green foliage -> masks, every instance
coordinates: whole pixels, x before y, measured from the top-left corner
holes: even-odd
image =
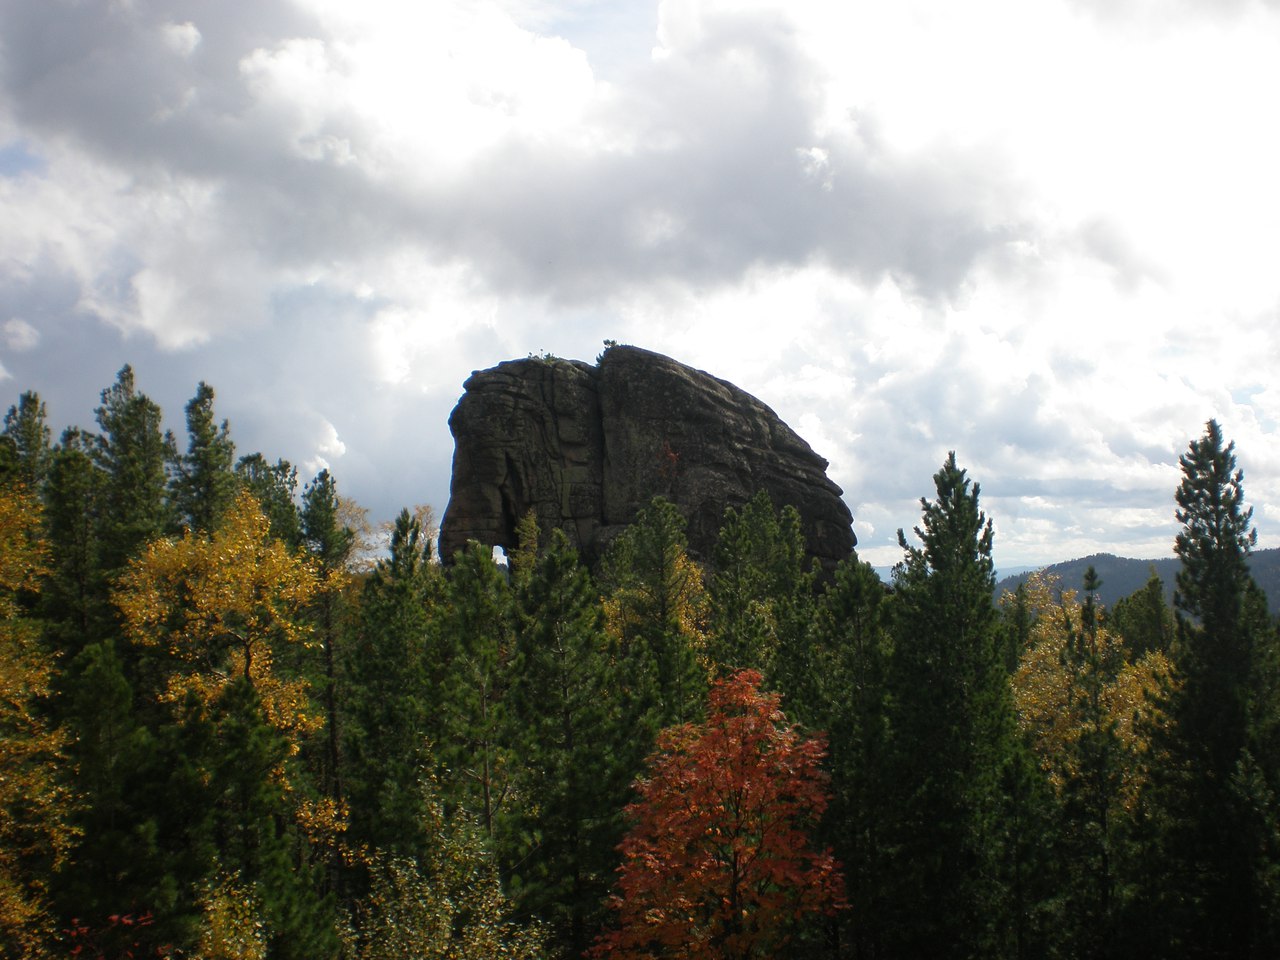
[[[101,432],[94,440],[91,451],[94,463],[103,474],[99,519],[102,569],[109,573],[120,570],[142,545],[169,529],[172,514],[167,499],[168,480],[167,465],[177,456],[172,435],[162,431],[161,407],[136,390],[133,369],[126,364],[119,373],[115,384],[102,392],[102,402],[95,415]]]
[[[728,508],[715,551],[715,572],[708,591],[713,613],[707,643],[707,656],[718,672],[727,673],[743,668],[757,668],[798,705],[812,702],[812,691],[805,688],[815,672],[805,634],[812,615],[814,575],[805,569],[805,546],[798,512],[790,506],[776,512],[766,492],[760,491],[739,513]]]
[[[890,815],[886,800],[890,774],[887,671],[892,648],[887,624],[889,594],[874,568],[852,557],[840,563],[817,604],[812,634],[818,658],[816,669],[817,698],[808,705],[813,724],[828,731],[832,798],[823,829],[844,869],[850,909],[841,916],[842,938],[857,956],[881,956],[885,940],[883,899],[891,864],[886,831]]]
[[[304,746],[304,757],[312,768],[319,793],[338,811],[344,807],[344,766],[342,754],[342,720],[339,709],[339,666],[348,634],[348,614],[345,589],[350,580],[349,567],[357,542],[356,534],[344,521],[342,503],[334,480],[326,469],[304,488],[300,516],[304,547],[313,559],[321,587],[311,599],[309,613],[314,625],[313,644],[319,648],[319,664],[316,670],[305,656],[295,670],[318,691],[323,722]],[[336,846],[331,850],[330,885],[338,885],[343,866]]]
[[[1143,587],[1117,602],[1109,614],[1109,626],[1122,637],[1132,657],[1136,659],[1153,650],[1167,655],[1171,652],[1174,635],[1174,615],[1165,600],[1164,585],[1153,566],[1149,579]]]
[[[77,430],[67,430],[52,454],[45,489],[45,522],[50,548],[49,568],[42,595],[42,611],[50,646],[71,659],[91,641],[105,639],[114,623],[108,600],[108,581],[101,564],[103,530],[99,521],[104,477],[93,464],[90,439]]]
[[[1259,857],[1276,831],[1267,796],[1274,792],[1279,772],[1272,763],[1259,766],[1250,749],[1259,730],[1275,727],[1276,700],[1257,700],[1253,694],[1266,685],[1275,642],[1274,630],[1249,576],[1247,558],[1256,540],[1251,509],[1244,507],[1243,474],[1236,466],[1233,443],[1225,443],[1219,424],[1210,420],[1202,437],[1179,459],[1183,477],[1176,494],[1176,517],[1182,525],[1174,546],[1182,565],[1176,582],[1177,637],[1173,652],[1176,682],[1165,691],[1162,704],[1170,722],[1155,739],[1163,763],[1154,772],[1148,799],[1152,813],[1153,857],[1160,866],[1140,906],[1164,919],[1168,948],[1196,956],[1248,957],[1268,955],[1275,945],[1264,939],[1266,887],[1261,885]]]
[[[1009,838],[1003,828],[1017,821],[1007,809],[1003,783],[1017,750],[1012,701],[993,601],[992,524],[978,507],[979,489],[957,465],[953,452],[935,476],[936,500],[922,499],[923,525],[914,530],[922,545],[910,547],[901,531],[898,536],[906,557],[895,569],[892,628],[894,640],[888,675],[894,780],[889,789],[895,813],[888,829],[896,870],[886,906],[890,952],[949,958],[1006,953],[1011,924],[1008,878],[1002,875],[1002,855]],[[922,917],[916,908],[923,898],[932,908]]]
[[[187,453],[175,459],[169,496],[179,525],[198,531],[211,531],[231,507],[239,487],[233,470],[234,445],[230,438],[227,420],[217,424],[213,410],[214,390],[202,381],[186,407],[186,420],[189,438]]]
[[[36,392],[26,391],[20,395],[18,404],[10,407],[4,418],[2,438],[7,439],[12,459],[11,474],[32,492],[39,492],[42,488],[51,455],[51,433],[47,423],[45,405]]]
[[[254,454],[239,460],[205,383],[187,407],[188,451],[179,457],[128,366],[102,395],[97,435],[69,429],[52,449],[39,396],[25,392],[0,431],[0,908],[0,955],[39,956],[54,929],[79,953],[259,958],[579,956],[599,931],[609,878],[628,877],[618,914],[635,936],[612,946],[654,955],[817,957],[1271,957],[1280,938],[1280,639],[1248,566],[1255,537],[1232,447],[1212,421],[1181,461],[1176,620],[1155,577],[1107,613],[1096,577],[1079,597],[1032,577],[997,615],[992,606],[992,527],[954,454],[943,465],[890,591],[856,557],[838,567],[817,598],[796,513],[759,496],[727,515],[712,565],[689,559],[680,509],[657,498],[610,547],[596,588],[563,534],[523,518],[508,574],[478,544],[439,567],[422,520],[404,511],[391,531],[388,557],[366,569],[363,519],[325,471],[300,493],[292,466]],[[844,861],[848,909],[831,915],[782,896],[804,870],[809,827]],[[752,886],[718,886],[737,852],[781,835],[779,871]],[[746,664],[763,671],[736,705],[700,721],[710,678]],[[636,813],[665,843],[629,839],[622,874],[623,805],[662,729]],[[806,808],[803,838],[776,819],[808,777],[830,778],[830,797]],[[808,741],[801,729],[830,732],[821,771],[799,755],[774,748]]]
[[[511,664],[514,653],[514,613],[510,586],[493,561],[491,549],[472,542],[468,550],[458,552],[449,574],[444,603],[437,626],[442,675],[436,689],[439,714],[438,757],[446,771],[445,795],[461,802],[471,813],[490,842],[500,830],[512,779],[512,730],[507,696],[512,680]]]
[[[363,589],[353,646],[347,665],[346,723],[343,732],[347,764],[346,796],[350,809],[349,839],[358,847],[376,849],[391,857],[420,857],[427,841],[420,779],[432,768],[429,741],[433,712],[437,707],[429,666],[433,617],[438,616],[443,587],[441,569],[430,561],[430,546],[417,519],[403,509],[391,534],[388,557],[379,561]]]
[[[607,625],[627,684],[628,710],[635,723],[651,737],[662,727],[694,718],[699,713],[707,685],[705,658],[706,597],[700,570],[688,556],[684,520],[675,504],[657,496],[639,512],[634,523],[613,542],[605,558],[601,577],[606,596],[604,605]]]
[[[563,531],[555,530],[546,550],[522,579],[516,596],[517,624],[512,701],[518,755],[522,758],[519,777],[518,841],[512,855],[513,884],[520,908],[545,923],[552,943],[565,958],[581,956],[603,915],[603,904],[618,860],[614,852],[622,834],[621,811],[634,770],[624,763],[634,731],[625,725],[613,663],[610,659],[598,594]]]
[[[258,502],[269,520],[272,537],[295,549],[302,544],[301,522],[295,498],[297,490],[297,471],[287,461],[277,460],[275,464],[269,464],[260,452],[240,458],[234,471],[241,484]]]
[[[178,709],[171,722],[155,731],[146,728],[134,707],[135,694],[113,642],[105,641],[85,647],[73,663],[65,697],[66,723],[73,738],[69,749],[78,797],[73,816],[80,840],[68,867],[56,876],[57,897],[65,916],[104,918],[125,911],[153,914],[154,920],[142,934],[153,945],[186,943],[191,937],[198,911],[190,892],[209,867],[213,854],[204,766],[212,735],[199,709]]]
[[[280,960],[320,960],[337,955],[339,947],[333,902],[318,896],[318,883],[311,863],[297,855],[301,839],[294,823],[294,799],[290,795],[290,784],[278,774],[290,753],[287,739],[267,721],[262,703],[252,683],[242,676],[225,687],[213,705],[212,716],[216,731],[216,751],[211,771],[211,790],[215,803],[214,831],[220,866],[246,884],[258,901],[270,957]]]
[[[357,910],[358,933],[352,954],[360,960],[463,960],[540,960],[545,956],[541,933],[537,927],[524,927],[513,922],[511,908],[501,888],[497,868],[484,845],[481,833],[462,810],[446,816],[444,806],[428,785],[424,784],[424,828],[428,839],[420,859],[380,854],[372,864],[373,888]]]

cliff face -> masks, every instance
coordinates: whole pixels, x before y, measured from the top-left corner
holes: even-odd
[[[517,521],[532,508],[544,530],[563,527],[589,563],[596,563],[608,543],[655,494],[674,501],[687,519],[691,555],[709,560],[727,507],[742,507],[759,489],[767,490],[776,506],[794,505],[801,515],[808,551],[828,568],[850,553],[856,542],[840,489],[825,476],[826,463],[763,403],[733,385],[655,353],[626,345],[608,348],[595,367],[579,361],[528,358],[473,373],[449,422],[456,443],[450,497],[441,528],[441,553],[448,559],[470,539],[512,549]]]

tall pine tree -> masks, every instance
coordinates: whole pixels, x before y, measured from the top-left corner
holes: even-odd
[[[1162,948],[1171,955],[1194,957],[1273,957],[1277,945],[1261,936],[1272,920],[1264,915],[1255,859],[1273,825],[1259,824],[1242,799],[1241,778],[1254,764],[1249,749],[1253,731],[1277,710],[1275,703],[1254,701],[1260,663],[1272,641],[1272,630],[1256,605],[1247,602],[1254,593],[1247,558],[1256,541],[1251,509],[1245,506],[1242,471],[1237,468],[1233,443],[1226,442],[1217,421],[1208,421],[1205,432],[1180,459],[1182,480],[1176,492],[1176,519],[1183,525],[1174,542],[1181,563],[1175,595],[1177,634],[1172,656],[1177,682],[1166,690],[1163,706],[1170,722],[1155,743],[1163,761],[1154,773],[1152,795],[1159,867],[1147,905],[1167,936]],[[1259,774],[1275,788],[1275,770],[1259,770]]]
[[[388,557],[379,561],[363,588],[352,652],[347,661],[346,721],[343,731],[347,767],[346,794],[351,810],[349,837],[357,845],[396,856],[420,857],[426,842],[423,782],[431,771],[430,719],[437,708],[428,670],[432,617],[437,616],[443,585],[439,566],[431,562],[431,547],[418,522],[406,509],[401,512],[392,531]]]
[[[914,529],[922,545],[910,547],[903,532],[898,531],[905,558],[895,569],[894,644],[889,676],[894,783],[890,785],[895,814],[888,828],[894,856],[894,882],[888,896],[886,938],[890,954],[945,958],[1007,955],[1014,924],[1008,901],[1008,881],[1002,874],[1003,827],[1011,822],[1004,807],[1004,784],[1017,745],[1012,702],[993,599],[992,524],[978,507],[979,492],[951,453],[935,478],[936,500],[922,499],[923,525]]]
[[[213,410],[214,390],[202,381],[186,407],[186,420],[189,438],[187,453],[175,458],[170,494],[178,524],[203,533],[212,530],[234,501],[238,486],[233,468],[235,451],[226,419],[218,424]]]
[[[515,867],[521,907],[548,925],[554,945],[565,958],[580,957],[602,919],[604,903],[617,863],[615,850],[622,837],[621,813],[634,771],[624,764],[625,747],[634,732],[624,724],[598,596],[588,573],[562,531],[556,530],[517,591],[517,628],[512,699],[520,757],[520,835]]]

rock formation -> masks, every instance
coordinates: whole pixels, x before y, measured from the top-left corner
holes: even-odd
[[[759,489],[767,490],[776,506],[793,505],[800,513],[808,552],[828,569],[851,552],[856,542],[840,488],[825,476],[826,462],[760,401],[729,383],[655,353],[630,346],[610,346],[594,367],[581,361],[531,357],[473,373],[449,421],[455,444],[450,500],[441,526],[440,551],[448,559],[469,540],[512,549],[517,521],[532,508],[543,530],[563,528],[589,563],[595,564],[608,544],[655,494],[676,502],[687,520],[691,556],[709,561],[727,507],[741,508]]]

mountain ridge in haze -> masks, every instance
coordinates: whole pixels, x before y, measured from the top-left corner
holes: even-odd
[[[1108,553],[1099,553],[1080,558],[1059,562],[1040,567],[1026,568],[999,578],[995,592],[997,599],[1007,591],[1013,591],[1037,571],[1059,577],[1061,588],[1080,590],[1086,569],[1092,565],[1102,582],[1098,593],[1099,599],[1104,606],[1111,607],[1119,600],[1133,593],[1145,585],[1153,570],[1163,583],[1166,602],[1172,604],[1176,575],[1181,562],[1176,558],[1144,559],[1127,558]],[[1256,550],[1250,555],[1249,562],[1252,575],[1267,597],[1269,610],[1273,616],[1280,615],[1280,548]],[[877,567],[876,571],[887,583],[892,581],[892,567]]]

